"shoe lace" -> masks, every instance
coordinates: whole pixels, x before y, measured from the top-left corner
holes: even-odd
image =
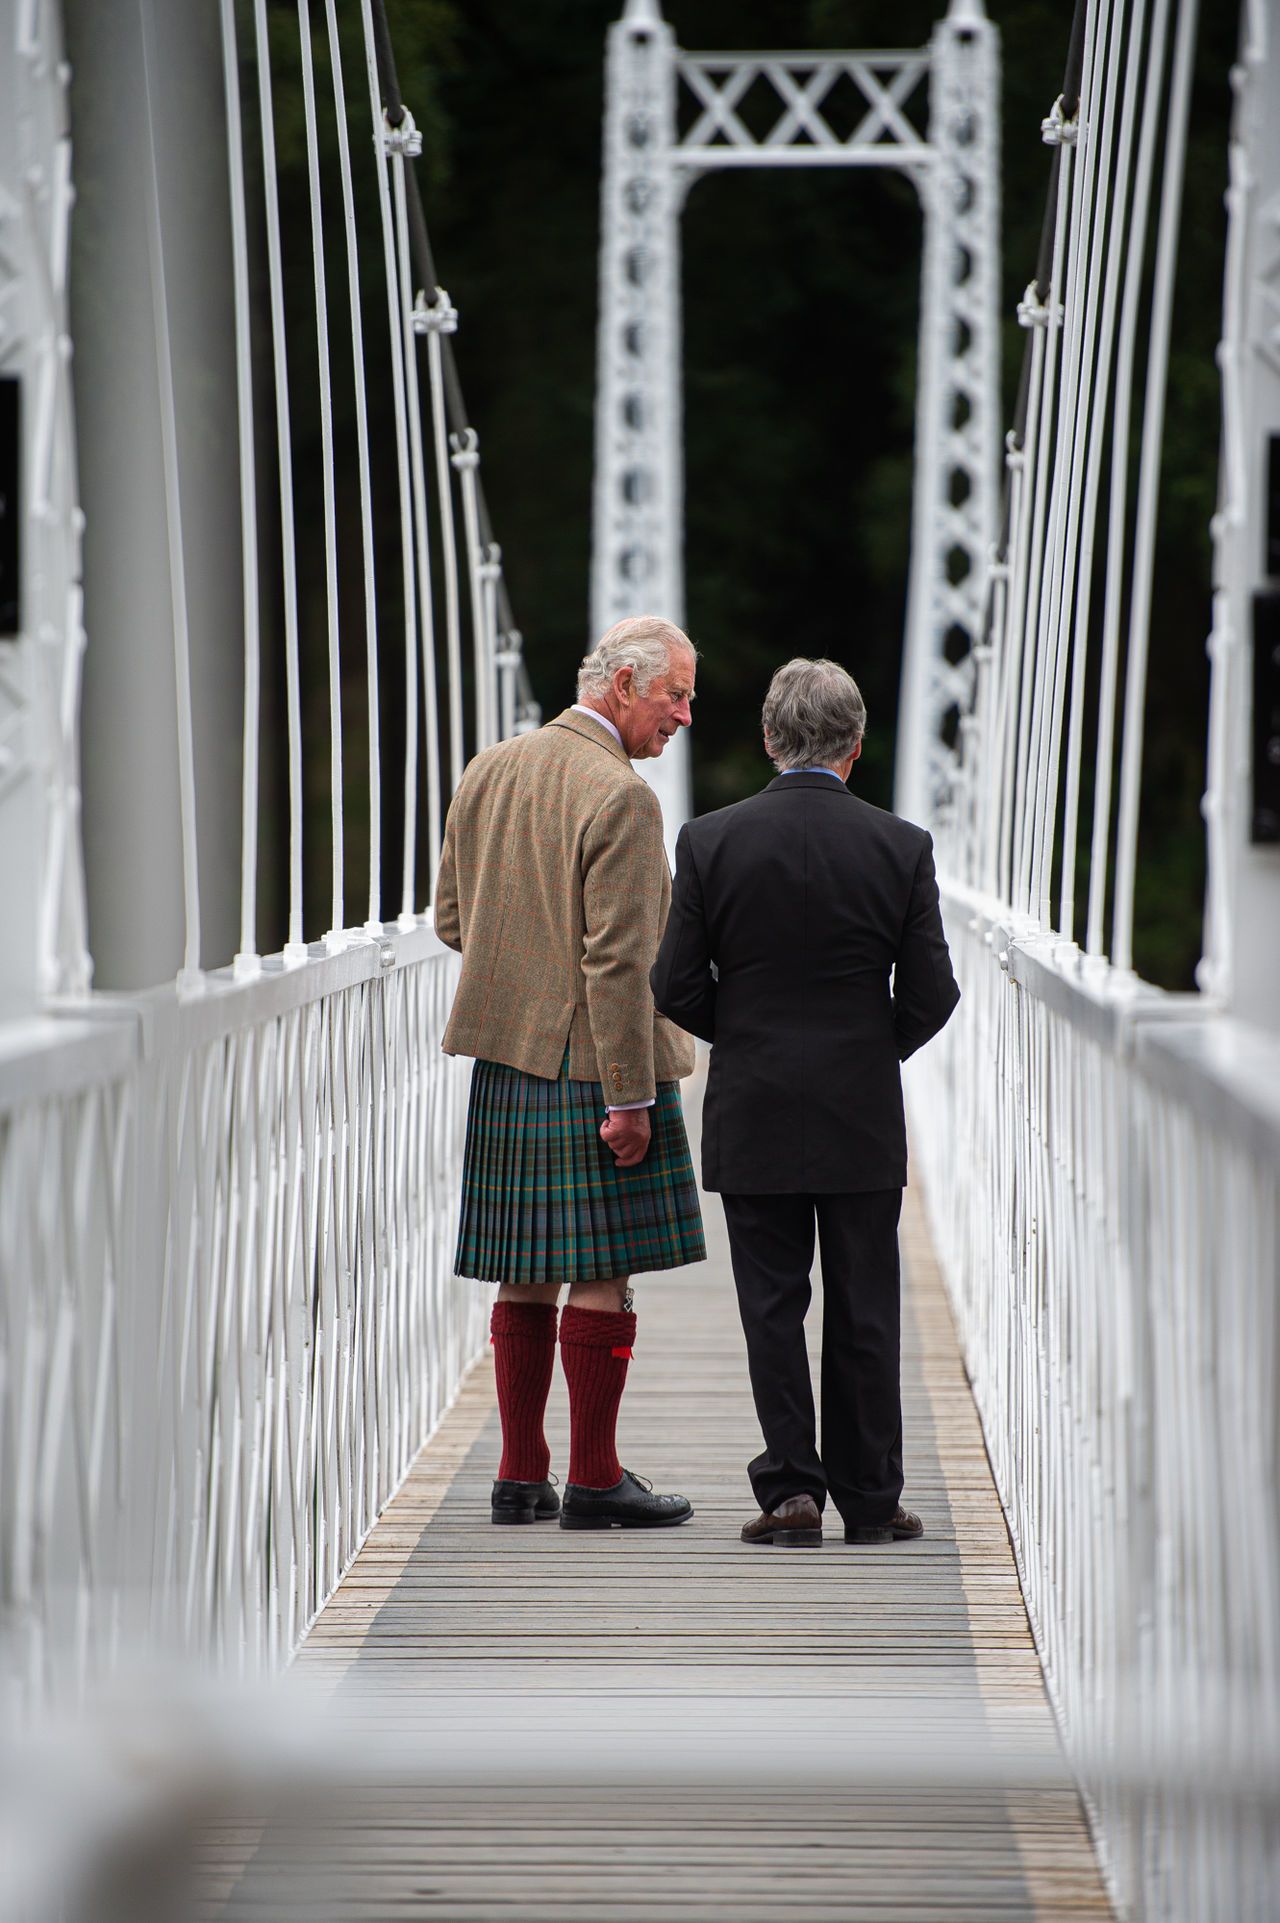
[[[630,1470],[623,1471],[630,1479],[647,1492],[651,1493],[653,1489],[652,1481]]]

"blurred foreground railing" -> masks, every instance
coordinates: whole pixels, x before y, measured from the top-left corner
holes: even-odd
[[[0,1348],[6,1363],[0,1418],[5,1497],[0,1523],[5,1602],[3,1676],[11,1710],[40,1697],[75,1697],[84,1683],[144,1649],[215,1660],[235,1672],[287,1657],[337,1581],[452,1395],[484,1336],[478,1292],[452,1279],[453,1190],[465,1121],[465,1067],[439,1053],[456,963],[426,926],[239,984],[218,976],[195,1002],[166,989],[5,1036],[0,1078]]]
[[[964,999],[943,1037],[910,1068],[911,1113],[931,1225],[948,1282],[1050,1692],[1095,1817],[1112,1888],[1133,1914],[1191,1922],[1269,1917],[1280,1880],[1280,1833],[1273,1796],[1260,1807],[1223,1797],[1222,1782],[1247,1777],[1246,1758],[1274,1785],[1280,1750],[1280,1545],[1275,1382],[1280,1355],[1280,1044],[1095,964],[955,890],[943,903]],[[1136,1790],[1133,1781],[1158,1780],[1173,1750],[1195,1759],[1177,1794]],[[1124,1788],[1103,1779],[1107,1758],[1124,1755],[1133,1773]]]

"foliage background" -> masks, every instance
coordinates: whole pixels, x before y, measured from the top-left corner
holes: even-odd
[[[695,803],[700,812],[750,793],[769,773],[756,739],[759,703],[772,668],[792,653],[835,656],[860,680],[871,719],[856,786],[873,802],[889,805],[907,562],[921,223],[912,187],[890,171],[822,174],[806,171],[703,179],[691,194],[684,225],[688,627],[703,651],[694,741]],[[421,179],[440,273],[463,318],[456,346],[471,417],[480,432],[488,494],[535,688],[547,712],[566,702],[587,636],[603,41],[621,0],[388,0],[403,93],[426,137]],[[1201,29],[1181,247],[1158,558],[1139,872],[1137,966],[1150,980],[1189,988],[1200,945],[1210,520],[1216,488],[1220,397],[1213,356],[1220,328],[1230,68],[1235,42],[1234,8],[1210,8]],[[1013,316],[1035,260],[1050,160],[1038,128],[1060,87],[1071,9],[1047,0],[988,0],[1003,48],[1004,381],[1009,414],[1025,339]],[[696,47],[877,47],[886,43],[886,9],[872,0],[670,0],[664,10],[683,46]],[[277,103],[289,275],[310,276],[300,104],[285,85]],[[309,896],[325,896],[327,766],[310,771]],[[940,9],[926,0],[898,0],[891,14],[893,45],[924,44]],[[298,416],[301,511],[317,513],[318,435]],[[358,601],[343,608],[349,702],[358,717],[364,656],[345,637],[363,638]],[[393,619],[395,511],[382,473],[384,620]],[[296,72],[297,11],[283,3],[272,17],[279,73]],[[324,609],[303,611],[312,687],[323,697]],[[396,778],[388,780],[386,870],[396,872]],[[390,450],[389,395],[375,391],[375,445]],[[359,792],[359,718],[349,728],[348,769]],[[349,525],[357,508],[348,475],[341,508]],[[384,752],[397,760],[393,702]],[[366,329],[386,325],[371,304]],[[300,386],[308,349],[298,340]]]

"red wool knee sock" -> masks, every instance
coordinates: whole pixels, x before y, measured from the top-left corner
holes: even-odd
[[[497,1391],[503,1442],[498,1478],[540,1483],[548,1474],[550,1458],[542,1424],[554,1365],[556,1342],[556,1307],[550,1303],[522,1303],[505,1300],[495,1303],[491,1320]]]
[[[616,1451],[615,1436],[617,1416],[636,1330],[636,1316],[632,1313],[586,1310],[570,1305],[563,1310],[560,1326],[561,1356],[569,1392],[571,1433],[568,1481],[585,1488],[606,1489],[618,1484],[623,1472]]]

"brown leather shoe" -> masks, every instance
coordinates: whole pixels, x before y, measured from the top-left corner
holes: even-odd
[[[922,1520],[911,1511],[899,1506],[894,1516],[886,1523],[874,1525],[847,1525],[844,1532],[844,1538],[847,1543],[866,1544],[875,1544],[918,1539],[924,1535]]]
[[[807,1493],[782,1500],[772,1511],[763,1512],[742,1528],[741,1539],[745,1542],[784,1547],[820,1546],[822,1542],[822,1523],[821,1514],[813,1497]]]

